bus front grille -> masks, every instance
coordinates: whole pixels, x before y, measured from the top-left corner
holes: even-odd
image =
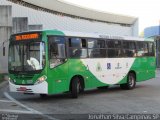
[[[30,75],[26,74],[28,75],[15,75],[15,78],[18,79],[22,79],[25,80],[23,79],[29,80],[27,79],[32,79],[34,75]]]

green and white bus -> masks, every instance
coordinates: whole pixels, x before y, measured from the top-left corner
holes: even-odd
[[[155,77],[156,68],[155,63],[155,55],[154,44],[153,40],[133,37],[121,36],[113,36],[100,34],[96,33],[92,34],[88,33],[70,32],[61,31],[55,30],[45,30],[43,31],[39,31],[25,32],[11,35],[10,39],[9,52],[9,85],[10,91],[14,92],[31,93],[37,93],[43,96],[49,94],[53,94],[65,92],[69,91],[69,92],[73,98],[77,98],[79,92],[83,92],[85,89],[106,87],[104,86],[119,85],[123,89],[133,89],[137,82],[148,80]]]

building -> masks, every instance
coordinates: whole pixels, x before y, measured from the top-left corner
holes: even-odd
[[[138,18],[134,17],[121,15],[110,13],[100,12],[95,10],[87,9],[89,8],[84,8],[67,3],[62,0],[45,0],[45,2],[41,0],[0,0],[0,9],[3,9],[3,11],[0,10],[0,15],[1,19],[3,17],[0,21],[0,36],[4,35],[3,38],[1,36],[0,41],[1,45],[0,50],[0,61],[2,61],[0,65],[0,72],[7,72],[7,55],[3,56],[3,50],[4,46],[7,50],[8,46],[8,41],[10,34],[24,31],[40,29],[55,29],[68,31],[85,32],[107,34],[111,35],[128,36],[138,36]],[[6,30],[1,30],[2,28]],[[1,24],[2,21],[3,24]],[[6,35],[3,34],[5,33]],[[5,52],[8,53],[7,51]]]
[[[158,69],[160,66],[160,26],[152,26],[145,28],[144,33],[144,37],[147,37],[145,38],[149,37],[153,37],[155,39],[156,47],[156,62]]]
[[[147,37],[145,38],[150,37],[160,35],[160,26],[153,26],[145,28],[144,33],[144,37]]]

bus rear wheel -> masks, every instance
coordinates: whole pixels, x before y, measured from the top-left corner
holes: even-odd
[[[136,84],[136,79],[135,74],[131,72],[131,73],[128,74],[127,79],[127,83],[123,84],[120,84],[120,86],[122,89],[129,90],[134,89]]]
[[[83,90],[81,90],[82,88],[80,80],[78,77],[74,77],[76,78],[73,78],[71,85],[71,97],[74,98],[78,98],[78,94]]]

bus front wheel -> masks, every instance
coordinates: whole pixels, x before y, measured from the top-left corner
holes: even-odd
[[[73,78],[71,85],[71,97],[74,98],[78,98],[78,94],[80,93],[82,86],[81,88],[81,83],[79,78],[78,77],[74,77],[76,78]]]
[[[120,84],[120,87],[123,89],[127,90],[134,89],[136,84],[136,79],[135,74],[131,72],[131,73],[128,74],[127,79],[127,83],[123,84]]]

